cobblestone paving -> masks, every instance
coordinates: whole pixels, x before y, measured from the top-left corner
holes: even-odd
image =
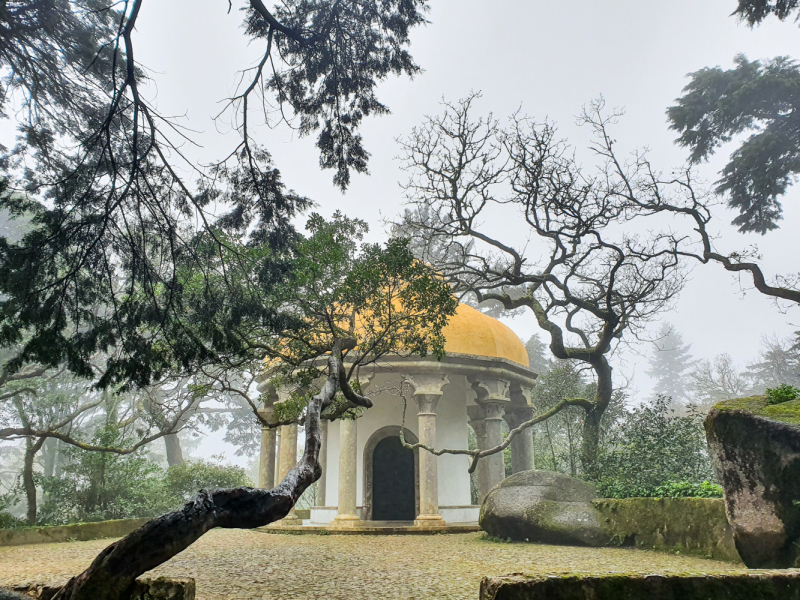
[[[728,563],[633,549],[595,549],[488,541],[481,533],[426,536],[360,536],[278,535],[242,530],[213,530],[177,557],[153,571],[155,575],[190,576],[197,580],[198,600],[278,600],[318,598],[336,600],[398,599],[477,600],[481,577],[518,572],[560,573],[577,571],[658,573],[677,572],[713,572],[743,570]],[[19,584],[31,582],[58,585],[85,568],[111,540],[0,547],[0,585]]]

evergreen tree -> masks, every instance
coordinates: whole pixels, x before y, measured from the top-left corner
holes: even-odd
[[[755,390],[763,394],[766,388],[776,388],[783,384],[800,386],[800,344],[791,338],[783,339],[773,336],[762,339],[762,349],[758,360],[747,367],[746,376],[752,379]]]
[[[651,355],[647,372],[648,377],[655,378],[654,395],[671,397],[674,402],[683,403],[688,402],[687,385],[687,372],[692,366],[693,360],[690,350],[691,346],[684,343],[681,335],[668,323],[664,323],[659,330],[658,338],[654,343],[654,351]]]
[[[691,82],[683,89],[684,93],[667,112],[670,127],[680,133],[677,143],[691,150],[690,163],[699,163],[707,159],[735,137],[748,134],[733,151],[717,182],[716,192],[727,197],[728,206],[740,213],[733,221],[741,232],[756,232],[764,234],[777,228],[782,215],[779,198],[783,196],[800,171],[798,144],[798,115],[795,109],[800,83],[800,65],[785,55],[768,61],[750,61],[743,55],[737,55],[734,69],[724,70],[719,67],[705,68],[690,74]]]
[[[525,345],[529,360],[529,368],[541,376],[549,372],[552,367],[552,360],[549,354],[549,350],[547,346],[541,339],[538,334],[534,333],[528,340]]]

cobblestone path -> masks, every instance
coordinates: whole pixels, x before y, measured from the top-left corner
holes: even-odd
[[[152,572],[157,575],[190,576],[197,580],[198,600],[282,600],[315,598],[337,600],[407,599],[422,600],[476,600],[482,576],[522,572],[558,573],[578,571],[659,573],[674,572],[716,572],[742,569],[728,563],[633,549],[597,549],[488,541],[480,533],[425,536],[360,536],[280,535],[242,530],[213,530],[177,557]],[[57,585],[84,569],[111,540],[0,547],[0,585],[34,582]]]

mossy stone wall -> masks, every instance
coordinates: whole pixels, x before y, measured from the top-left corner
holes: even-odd
[[[0,546],[11,546],[40,543],[53,543],[71,541],[85,541],[106,538],[122,537],[148,522],[151,519],[146,518],[142,519],[128,519],[76,524],[62,526],[40,527],[0,530]]]
[[[121,600],[196,600],[196,584],[194,578],[179,578],[159,577],[157,578],[141,578],[136,580],[131,589]],[[33,586],[17,587],[12,590],[26,597],[41,600],[51,600],[61,588],[56,587],[41,586]]]
[[[697,573],[666,575],[619,574],[615,573],[593,575],[583,574],[572,574],[528,577],[523,575],[484,578],[481,584],[480,600],[749,600],[800,600],[800,571],[758,571],[749,573],[714,575]]]
[[[734,543],[732,530],[727,521],[723,499],[691,498],[630,498],[626,499],[604,499],[592,501],[613,534],[612,540],[617,545],[676,552],[737,563],[741,562]]]

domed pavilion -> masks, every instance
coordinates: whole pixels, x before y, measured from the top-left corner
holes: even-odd
[[[359,373],[359,384],[375,404],[356,420],[323,421],[320,459],[323,473],[317,488],[316,506],[311,510],[310,524],[335,528],[357,527],[371,521],[413,522],[415,527],[439,527],[449,524],[478,522],[479,506],[472,504],[468,456],[447,454],[437,457],[423,450],[410,450],[402,446],[399,435],[403,422],[404,400],[399,391],[401,381],[407,402],[403,437],[410,443],[420,442],[436,448],[468,449],[469,426],[473,430],[479,448],[492,447],[502,442],[502,420],[511,428],[532,417],[530,397],[536,374],[530,370],[527,352],[519,337],[504,324],[462,303],[443,331],[446,341],[446,358],[387,356]],[[281,480],[297,460],[297,425],[262,431],[260,486],[270,487]],[[490,489],[506,477],[502,452],[480,460],[477,473],[479,503]],[[513,472],[533,469],[533,442],[531,429],[514,438],[511,447]],[[275,402],[282,402],[291,394],[289,389],[267,390],[267,381],[261,384]],[[280,523],[284,525],[301,524],[293,513]]]

